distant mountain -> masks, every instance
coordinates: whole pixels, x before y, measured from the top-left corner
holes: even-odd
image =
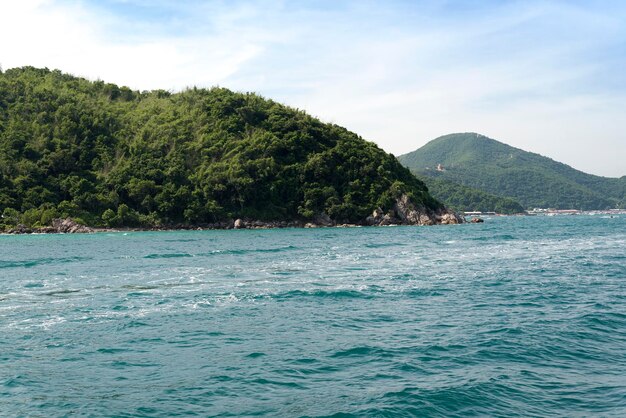
[[[427,186],[431,195],[453,210],[462,211],[471,211],[494,212],[502,214],[515,214],[524,212],[523,206],[513,199],[499,196],[477,189],[459,184],[438,176],[420,176]]]
[[[440,137],[431,141],[415,151],[399,157],[400,162],[419,176],[443,179],[516,200],[526,208],[547,207],[564,209],[571,208],[590,210],[623,207],[625,203],[626,176],[619,178],[608,178],[588,174],[543,156],[518,149],[476,133],[457,133]]]

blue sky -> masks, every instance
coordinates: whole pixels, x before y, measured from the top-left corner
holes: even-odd
[[[24,0],[0,5],[0,65],[6,68],[25,65],[46,66],[94,79],[98,78],[139,89],[163,88],[176,91],[186,87],[219,85],[241,91],[254,91],[350,129],[395,155],[411,151],[437,136],[453,132],[474,131],[566,163],[584,171],[607,176],[626,176],[626,1],[297,1],[275,0],[256,1],[84,0]]]

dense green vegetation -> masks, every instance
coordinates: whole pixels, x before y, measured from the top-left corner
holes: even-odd
[[[494,212],[502,214],[512,214],[523,213],[524,209],[519,203],[512,199],[502,197],[473,188],[455,183],[444,178],[440,175],[430,175],[425,175],[419,176],[426,184],[431,194],[450,208],[457,211],[471,211]]]
[[[0,229],[20,222],[29,226],[47,225],[54,217],[72,217],[92,226],[118,226],[199,225],[237,217],[264,220],[306,220],[324,212],[338,222],[360,222],[378,206],[388,211],[400,194],[407,193],[416,204],[433,209],[442,206],[429,195],[426,187],[391,155],[343,128],[324,123],[302,112],[252,94],[236,93],[222,88],[192,89],[175,94],[165,91],[138,92],[101,81],[94,82],[55,71],[25,67],[0,73]]]
[[[438,176],[444,179],[518,201],[526,208],[537,207],[567,209],[603,209],[625,206],[626,177],[618,178],[608,178],[587,174],[543,156],[518,149],[475,133],[461,133],[448,135],[435,139],[417,150],[399,157],[400,161],[414,172],[432,176]],[[436,171],[437,164],[442,164],[445,171]]]

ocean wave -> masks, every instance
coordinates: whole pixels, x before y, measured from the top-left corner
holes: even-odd
[[[0,269],[7,268],[17,268],[21,267],[26,268],[30,268],[42,265],[55,264],[64,264],[85,261],[92,260],[92,257],[83,257],[75,256],[77,257],[48,258],[44,258],[25,260],[0,260]]]
[[[209,240],[205,239],[185,239],[179,238],[181,239],[166,239],[162,241],[165,242],[174,242],[179,243],[198,242],[205,242]]]
[[[387,243],[383,242],[379,242],[377,243],[368,243],[364,245],[364,247],[369,248],[393,248],[406,246],[408,245],[407,243],[399,242],[393,242]]]
[[[512,235],[508,234],[494,234],[496,235],[482,236],[474,237],[470,237],[469,240],[476,241],[490,241],[488,242],[497,241],[503,241],[516,240],[517,238]]]
[[[213,250],[209,252],[199,253],[195,256],[205,256],[228,255],[242,255],[260,253],[277,253],[286,252],[299,249],[299,247],[291,245],[286,246],[273,248],[266,248],[244,249],[224,249],[226,250],[219,249]]]
[[[142,258],[149,259],[159,259],[178,258],[182,258],[193,257],[193,255],[186,253],[154,253],[145,256]]]
[[[331,289],[327,290],[323,289],[307,290],[292,290],[285,292],[272,295],[268,295],[270,298],[278,300],[283,300],[295,298],[316,298],[347,299],[370,299],[375,296],[362,291],[350,289]]]
[[[78,293],[82,291],[81,289],[57,289],[46,292],[42,292],[37,294],[43,296],[55,296],[60,297],[67,296],[73,294]]]
[[[4,263],[42,262],[42,267],[26,270],[22,264],[0,270],[0,336],[1,390],[7,416],[65,415],[70,409],[84,415],[178,415],[264,416],[625,416],[626,292],[624,281],[624,233],[602,219],[578,218],[494,218],[479,228],[433,228],[286,230],[211,234],[212,242],[190,241],[205,235],[194,232],[135,234],[126,241],[95,235],[87,237],[46,236],[46,245],[34,246],[30,237],[15,237],[1,243]],[[189,258],[158,259],[164,254],[188,254]]]
[[[357,346],[346,349],[337,351],[330,356],[331,358],[350,357],[370,357],[374,358],[383,357],[388,357],[393,355],[388,351],[379,347],[367,346]]]

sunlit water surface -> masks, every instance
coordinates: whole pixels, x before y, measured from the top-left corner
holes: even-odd
[[[203,416],[376,416],[481,415],[512,416],[626,416],[626,217],[565,216],[559,217],[492,218],[481,224],[429,227],[108,233],[81,235],[0,236],[0,416],[164,416],[197,414]]]

